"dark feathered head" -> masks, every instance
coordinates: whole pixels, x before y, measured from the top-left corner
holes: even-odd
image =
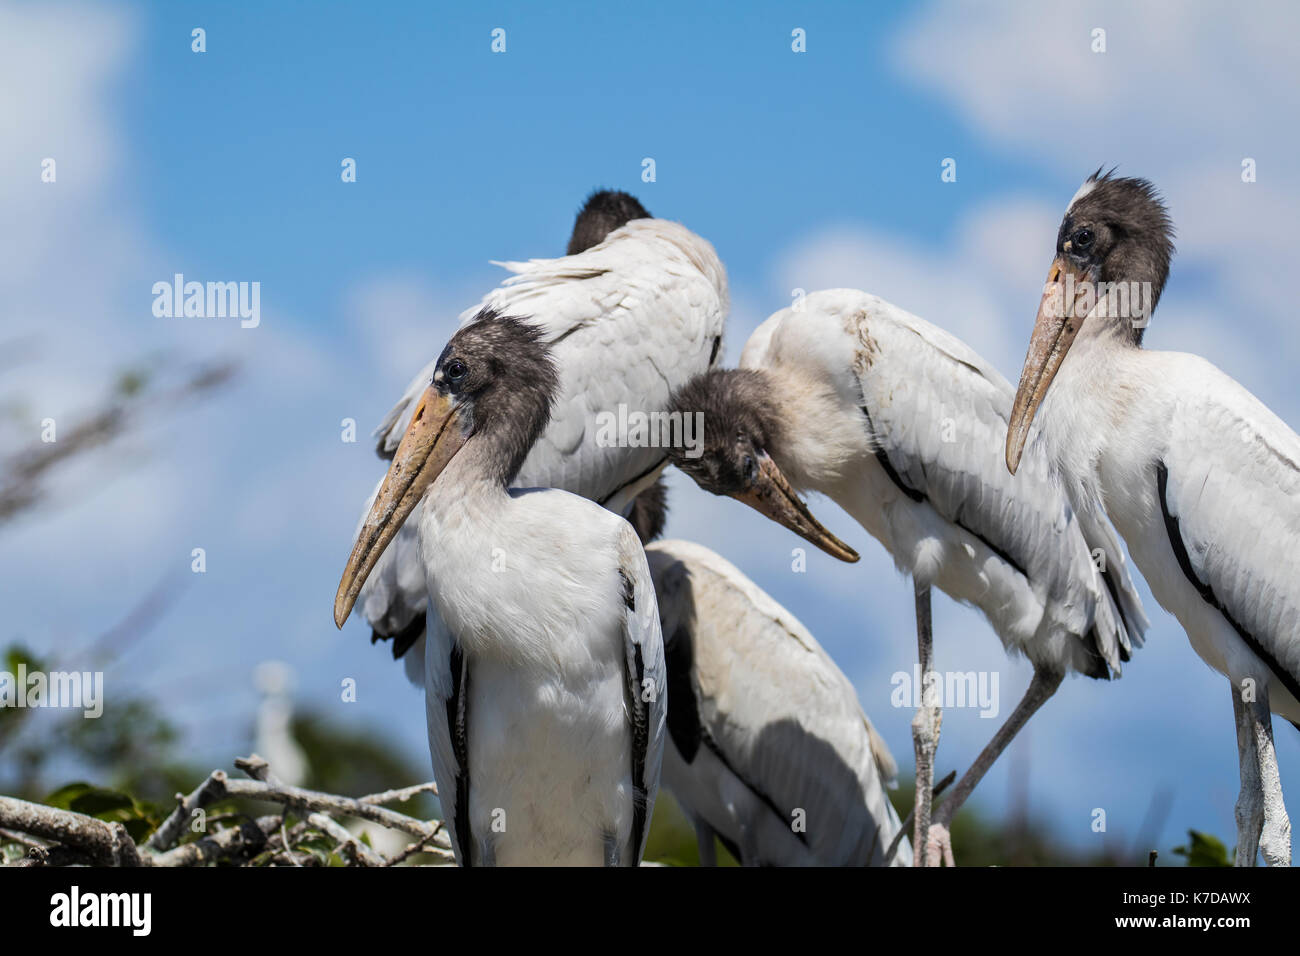
[[[443,471],[472,438],[492,477],[505,486],[514,479],[526,456],[546,426],[558,385],[558,375],[537,329],[517,319],[485,310],[453,336],[438,360],[429,388],[422,394],[355,543],[336,594],[334,617],[339,628],[348,616],[364,582],[396,532]]]
[[[694,378],[674,394],[669,410],[702,427],[682,434],[695,434],[695,440],[669,450],[671,461],[707,492],[737,498],[843,561],[858,561],[858,555],[816,520],[772,459],[785,447],[784,425],[778,405],[779,397],[768,375],[758,369],[711,370]]]
[[[452,337],[440,356],[431,383],[433,389],[449,397],[458,408],[467,434],[480,433],[490,436],[503,483],[512,482],[527,455],[548,424],[552,405],[558,390],[558,375],[538,328],[519,319],[484,310]]]
[[[711,370],[693,378],[674,395],[671,406],[673,412],[686,416],[700,415],[703,435],[697,435],[695,447],[670,448],[670,457],[675,465],[710,493],[733,496],[744,491],[757,477],[759,460],[781,450],[783,436],[781,420],[770,380],[763,372],[750,369]]]
[[[650,214],[636,198],[625,192],[614,190],[597,190],[589,196],[576,218],[572,234],[566,250],[566,255],[575,255],[600,243],[612,232],[632,220],[652,218]]]
[[[1065,213],[1056,238],[1055,254],[1042,295],[1009,424],[1006,451],[1007,467],[1015,473],[1035,414],[1072,344],[1086,325],[1092,335],[1109,335],[1131,346],[1140,346],[1148,323],[1166,283],[1174,250],[1172,224],[1165,206],[1152,183],[1144,179],[1116,177],[1113,170],[1103,175],[1100,169],[1083,184]]]
[[[1143,291],[1143,307],[1153,311],[1166,284],[1174,251],[1173,226],[1165,205],[1153,184],[1144,179],[1115,177],[1113,170],[1103,175],[1099,169],[1082,186],[1077,197],[1068,208],[1058,231],[1056,255],[1079,276],[1096,283],[1145,283],[1150,290],[1149,299]],[[1135,341],[1140,344],[1149,316],[1143,315],[1115,316],[1139,320],[1128,323]]]

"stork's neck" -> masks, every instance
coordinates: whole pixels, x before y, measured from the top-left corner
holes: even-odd
[[[859,452],[863,435],[861,418],[856,409],[850,409],[830,385],[784,366],[770,366],[762,370],[772,399],[768,405],[779,418],[779,426],[772,432],[779,437],[767,451],[782,472],[797,490],[817,490],[829,494],[847,473]]]
[[[1149,384],[1141,367],[1144,353],[1126,334],[1123,325],[1086,320],[1040,407],[1034,427],[1050,458],[1073,485],[1069,492],[1075,502],[1080,494],[1092,501],[1105,501],[1103,474],[1106,459],[1113,449],[1125,449],[1134,406],[1143,402],[1141,391]]]
[[[432,604],[463,646],[481,652],[495,646],[499,650],[509,644],[507,631],[484,625],[480,617],[500,600],[499,587],[499,556],[512,550],[528,533],[516,503],[500,478],[488,444],[473,436],[440,474],[427,493],[417,528],[419,551]]]
[[[509,501],[508,487],[516,468],[512,471],[510,465],[502,462],[502,455],[508,453],[502,442],[492,440],[492,436],[479,433],[470,437],[462,448],[449,462],[429,490],[426,500],[440,508],[454,508],[461,499],[472,498],[475,502],[500,507]]]

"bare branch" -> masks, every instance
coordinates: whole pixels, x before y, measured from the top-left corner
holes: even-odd
[[[421,784],[405,788],[386,791],[361,797],[359,801],[367,804],[380,805],[398,802],[406,802],[421,793],[431,793],[437,796],[436,782],[430,781]]]
[[[234,363],[224,362],[201,367],[183,383],[136,398],[115,396],[108,402],[107,407],[63,433],[57,442],[38,442],[6,461],[0,469],[0,524],[38,503],[45,492],[44,484],[49,473],[62,462],[113,442],[125,432],[132,417],[149,408],[161,408],[169,412],[185,399],[216,389],[231,379],[235,371]]]
[[[381,867],[385,865],[385,859],[360,841],[357,836],[325,814],[313,813],[308,818],[308,822],[334,839],[339,845],[339,849],[350,856],[352,860],[362,866]]]
[[[305,812],[323,812],[358,817],[419,837],[433,836],[437,832],[435,825],[377,806],[363,803],[357,799],[327,794],[286,785],[277,785],[254,780],[226,779],[224,785],[225,795],[242,798],[280,803]]]
[[[339,851],[351,864],[379,867],[396,865],[418,852],[430,853],[443,861],[452,861],[449,838],[442,821],[423,821],[366,801],[404,800],[432,788],[430,784],[377,794],[359,800],[285,785],[276,780],[265,760],[255,755],[235,761],[240,768],[263,779],[231,779],[219,769],[188,795],[176,794],[177,807],[143,845],[142,855],[122,824],[102,821],[90,816],[0,796],[0,838],[29,846],[29,856],[10,865],[34,866],[79,863],[114,866],[158,865],[171,867],[204,865],[223,860],[272,853],[268,861],[313,866],[320,861],[295,851],[294,845],[310,827],[318,829],[337,842]],[[195,810],[227,798],[268,801],[302,813],[308,818],[285,831],[283,813],[265,816],[211,833],[190,843],[176,846]],[[418,840],[391,860],[371,849],[333,818],[341,816],[354,817],[414,836]],[[32,838],[54,842],[47,848]]]
[[[123,824],[105,822],[85,815],[7,797],[0,796],[0,826],[74,847],[87,853],[100,865],[117,866],[138,866],[144,863]]]
[[[225,772],[219,770],[213,772],[205,781],[188,796],[176,795],[178,806],[148,839],[144,845],[145,851],[158,852],[168,849],[180,838],[195,809],[202,807],[220,798],[221,794],[224,790]]]
[[[256,822],[246,820],[237,826],[220,830],[213,834],[158,855],[153,860],[154,866],[173,867],[205,865],[235,856],[251,856],[261,851],[269,842],[269,833],[277,829],[279,817],[272,815],[259,818]]]
[[[455,864],[455,855],[449,848],[445,849],[441,846],[431,846],[427,845],[433,837],[428,837],[409,845],[400,853],[386,861],[384,865],[390,867],[398,865],[417,853],[426,853],[437,857],[440,864]],[[441,831],[445,828],[440,821],[436,828]]]

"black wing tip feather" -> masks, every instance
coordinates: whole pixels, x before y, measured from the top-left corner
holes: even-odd
[[[1156,461],[1157,489],[1161,510],[1170,544],[1181,571],[1205,602],[1217,610],[1241,638],[1250,650],[1296,699],[1300,701],[1300,677],[1286,670],[1272,653],[1234,617],[1215,593],[1211,585],[1201,582],[1195,573],[1185,543],[1182,538],[1179,519],[1173,515],[1168,505],[1167,495],[1169,472],[1164,461]]]
[[[372,628],[371,645],[382,641],[393,641],[391,648],[394,661],[401,659],[415,642],[425,633],[427,612],[419,612],[406,626],[394,632],[386,634],[381,632],[378,628]]]
[[[633,789],[633,820],[631,841],[634,857],[629,865],[637,865],[643,852],[647,831],[647,813],[649,798],[645,778],[645,768],[649,745],[649,718],[648,709],[641,695],[645,672],[641,646],[637,644],[634,648],[629,677],[631,700],[631,773]],[[627,598],[629,610],[634,610],[634,602],[629,592]],[[625,583],[630,585],[630,581],[624,576]]]
[[[667,485],[662,475],[648,488],[642,492],[634,499],[628,519],[643,546],[650,543],[662,535],[665,529],[668,510],[667,501]]]
[[[461,866],[471,867],[469,820],[469,774],[466,717],[468,673],[460,646],[453,645],[449,661],[452,680],[452,692],[446,703],[449,733],[456,762],[454,829]]]
[[[1098,680],[1111,680],[1112,674],[1101,649],[1102,645],[1100,634],[1095,624],[1088,634],[1091,644],[1086,646],[1087,660],[1087,667],[1080,670],[1084,676]]]

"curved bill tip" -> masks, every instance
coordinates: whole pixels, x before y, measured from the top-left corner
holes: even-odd
[[[847,563],[854,563],[860,560],[859,554],[824,527],[813,515],[768,455],[762,455],[759,460],[758,475],[747,489],[732,496],[794,532],[829,555]]]
[[[1023,417],[1015,423],[1017,427],[1008,429],[1005,451],[1005,462],[1010,474],[1015,475],[1022,457],[1028,433],[1029,421],[1027,417]]]

